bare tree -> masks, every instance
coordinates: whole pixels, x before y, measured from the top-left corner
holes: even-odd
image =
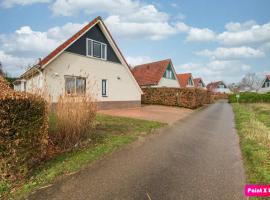
[[[239,85],[241,90],[248,91],[256,91],[256,93],[259,89],[261,84],[261,81],[258,76],[254,73],[249,73],[245,75],[241,81]]]

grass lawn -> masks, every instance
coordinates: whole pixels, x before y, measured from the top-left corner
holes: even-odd
[[[97,126],[95,136],[90,144],[82,149],[72,151],[57,156],[53,159],[46,162],[33,172],[26,180],[16,183],[16,186],[6,183],[0,182],[0,199],[1,197],[1,193],[7,195],[6,198],[12,198],[19,199],[24,197],[32,191],[53,182],[58,176],[73,173],[83,168],[93,161],[100,159],[105,155],[112,152],[120,147],[137,139],[141,135],[149,134],[154,129],[159,128],[166,125],[158,122],[157,122],[122,117],[115,117],[98,114],[96,118],[97,122]],[[50,119],[50,124],[53,128],[54,119]],[[12,190],[12,193],[8,195],[9,194]]]
[[[235,115],[236,125],[240,139],[240,144],[244,161],[246,172],[247,183],[266,184],[270,184],[270,104],[238,104],[234,103],[236,104],[232,104]]]

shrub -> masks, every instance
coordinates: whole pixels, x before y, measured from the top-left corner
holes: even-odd
[[[59,98],[58,102],[56,105],[55,111],[50,115],[51,125],[49,136],[53,143],[62,150],[67,150],[71,148],[86,139],[91,135],[91,131],[94,125],[96,112],[96,105],[94,101],[89,97],[70,97],[64,96]]]
[[[173,106],[177,106],[194,109],[203,105],[211,102],[210,98],[212,93],[202,89],[196,88],[142,88],[142,89],[144,93],[142,96],[142,103],[149,104],[155,104]]]
[[[238,101],[240,102],[238,103],[257,103],[270,102],[270,93],[260,94],[261,93],[245,92],[239,94],[240,96]],[[234,103],[237,102],[236,94],[232,94],[230,95],[229,96],[229,101],[230,103]]]
[[[24,93],[20,93],[10,90],[3,79],[0,79],[1,92],[0,95],[0,177],[2,180],[6,179],[10,179],[12,180],[24,177],[40,160],[44,154],[48,138],[47,131],[48,126],[47,113],[47,106],[46,101],[42,98],[37,96]]]

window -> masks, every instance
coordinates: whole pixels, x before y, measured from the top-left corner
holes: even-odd
[[[193,84],[193,82],[191,78],[189,78],[188,81],[188,85],[192,86]]]
[[[100,42],[90,39],[87,38],[86,41],[86,52],[87,56],[89,56],[102,59],[105,60],[107,59],[107,45],[101,42]]]
[[[65,90],[66,94],[84,95],[86,91],[86,79],[81,77],[69,76],[65,76]]]
[[[107,80],[106,79],[102,79],[102,96],[105,97],[107,96]]]
[[[222,84],[217,87],[219,88],[224,88],[226,87]]]
[[[163,77],[166,78],[171,79],[175,79],[173,72],[171,69],[166,69],[166,70]]]

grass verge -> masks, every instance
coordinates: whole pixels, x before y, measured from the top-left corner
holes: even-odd
[[[101,159],[105,155],[137,139],[141,135],[149,134],[154,129],[159,128],[166,125],[158,122],[157,122],[122,117],[117,117],[98,114],[96,118],[97,126],[95,136],[90,144],[86,147],[59,155],[45,163],[37,169],[26,179],[17,183],[12,185],[4,182],[0,182],[0,198],[3,194],[7,195],[3,198],[12,199],[19,199],[25,197],[31,192],[43,186],[50,184],[59,176],[74,173],[96,160]]]
[[[246,172],[247,183],[262,184],[270,184],[270,130],[266,123],[264,123],[264,120],[260,120],[262,117],[264,112],[260,112],[260,111],[254,108],[259,105],[240,104],[232,104],[235,116],[236,125],[240,139],[240,144],[244,161]],[[270,104],[264,106],[266,106],[270,109]]]

